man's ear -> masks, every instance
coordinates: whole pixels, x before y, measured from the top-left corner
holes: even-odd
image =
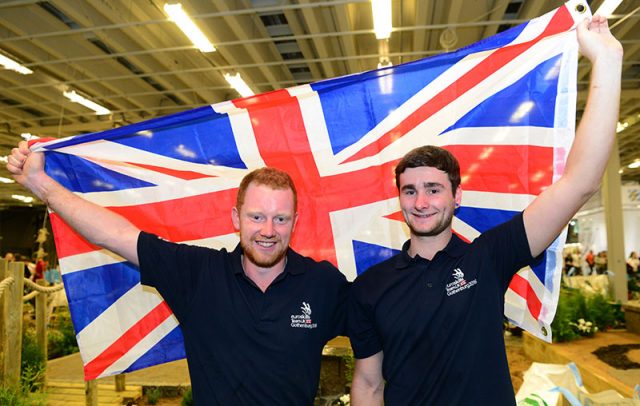
[[[296,225],[299,218],[299,213],[295,213],[294,215],[293,222],[292,233],[295,229]]]
[[[235,206],[234,208],[233,206],[231,215],[233,224],[235,229],[238,230],[240,229],[240,215],[238,210]]]

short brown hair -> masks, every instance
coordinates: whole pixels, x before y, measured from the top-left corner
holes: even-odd
[[[236,202],[236,207],[239,211],[243,204],[248,186],[252,183],[259,185],[264,185],[275,190],[285,190],[289,189],[293,192],[294,206],[294,211],[297,211],[297,192],[292,179],[286,172],[272,167],[263,167],[252,171],[243,178],[239,187]]]
[[[399,180],[400,176],[407,168],[428,167],[432,167],[441,170],[447,174],[452,188],[452,192],[455,196],[456,191],[461,182],[460,169],[457,159],[448,150],[435,146],[428,145],[416,148],[408,152],[401,160],[395,168],[395,175],[396,185],[400,190],[400,184]]]

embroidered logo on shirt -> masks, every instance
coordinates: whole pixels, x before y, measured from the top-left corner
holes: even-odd
[[[296,328],[305,328],[310,329],[317,328],[317,323],[313,323],[311,316],[312,312],[311,307],[309,303],[303,301],[301,307],[300,307],[302,314],[295,314],[291,315],[291,327]]]
[[[453,278],[454,276],[454,281],[446,285],[447,296],[451,296],[458,293],[462,291],[470,288],[477,284],[477,280],[475,279],[471,281],[466,281],[464,278],[464,274],[460,268],[456,268],[452,273]]]

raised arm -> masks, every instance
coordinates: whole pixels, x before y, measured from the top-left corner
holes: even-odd
[[[523,214],[527,237],[532,255],[536,256],[543,252],[591,195],[598,190],[614,141],[618,116],[621,82],[621,74],[623,50],[621,44],[610,34],[606,18],[599,16],[594,16],[591,21],[583,21],[577,28],[578,39],[581,53],[592,62],[592,68],[588,99],[584,113],[576,132],[576,136],[567,160],[564,172],[561,178],[542,193],[526,208]]]
[[[351,404],[354,406],[377,406],[383,404],[383,399],[384,381],[382,375],[382,368],[383,352],[381,351],[368,358],[355,360],[355,367],[353,375],[351,391]]]
[[[45,159],[43,153],[31,153],[26,142],[21,142],[18,147],[13,149],[8,161],[7,168],[13,175],[17,182],[29,189],[76,231],[93,244],[106,248],[123,257],[138,266],[137,241],[140,230],[123,217],[111,211],[79,197],[62,186],[44,172],[44,163]]]

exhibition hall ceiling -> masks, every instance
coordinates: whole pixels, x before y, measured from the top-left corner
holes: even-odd
[[[379,62],[386,57],[395,65],[457,49],[543,14],[561,5],[560,0],[392,0],[392,32],[388,42],[377,40],[373,30],[370,0],[307,1],[300,0],[182,0],[182,6],[216,48],[215,52],[200,52],[166,15],[163,0],[5,0],[0,3],[0,52],[17,60],[34,73],[26,75],[0,68],[0,158],[6,156],[24,133],[50,137],[62,137],[104,130],[240,97],[224,78],[224,74],[240,74],[255,94],[377,68]],[[624,0],[610,19],[614,34],[621,40],[625,50],[620,121],[628,124],[617,134],[623,181],[640,181],[640,170],[626,167],[640,157],[640,2]],[[0,207],[23,204],[11,195],[29,195],[15,183],[0,183]],[[580,58],[578,77],[578,117],[584,108],[590,65]],[[109,109],[109,114],[99,115],[62,95],[66,91],[74,91]],[[10,178],[1,162],[0,177]],[[592,10],[597,10],[602,0],[590,2]]]

